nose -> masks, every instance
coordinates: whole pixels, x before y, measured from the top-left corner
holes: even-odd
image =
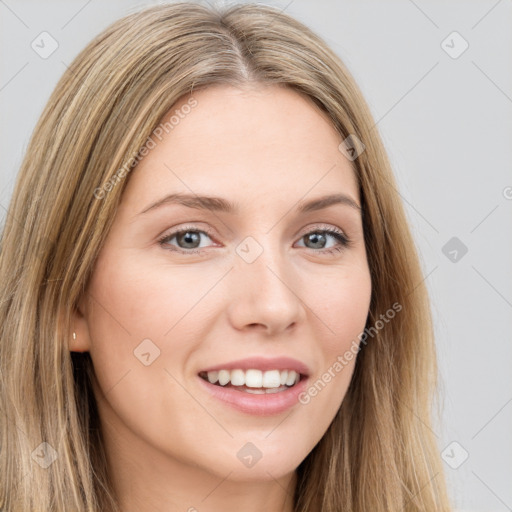
[[[284,252],[280,250],[277,243],[273,242],[270,248],[270,242],[264,246],[260,243],[262,251],[252,263],[248,258],[235,254],[234,269],[230,273],[228,305],[228,318],[235,329],[248,331],[257,329],[270,337],[291,329],[302,322],[305,317],[305,306],[300,296],[300,281],[294,273],[293,269]]]

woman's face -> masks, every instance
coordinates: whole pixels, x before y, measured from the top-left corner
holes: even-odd
[[[323,436],[343,401],[356,362],[344,354],[357,352],[358,335],[363,331],[369,307],[371,283],[364,242],[358,187],[351,162],[337,149],[342,140],[325,115],[298,93],[277,86],[240,89],[216,85],[181,100],[166,117],[167,129],[152,135],[151,148],[132,174],[76,318],[77,339],[72,349],[90,351],[96,374],[95,391],[109,456],[125,462],[123,468],[178,468],[237,481],[269,480],[292,473]],[[340,201],[318,202],[322,197],[340,195]]]

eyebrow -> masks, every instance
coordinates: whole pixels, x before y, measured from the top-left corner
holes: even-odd
[[[178,204],[190,208],[207,210],[234,214],[240,210],[239,205],[220,197],[206,196],[184,193],[173,193],[164,197],[142,210],[138,215],[143,214],[156,209],[164,205],[173,204]],[[299,201],[295,210],[299,213],[304,213],[321,210],[336,204],[346,205],[361,212],[361,208],[350,196],[343,194],[333,194],[306,201]]]

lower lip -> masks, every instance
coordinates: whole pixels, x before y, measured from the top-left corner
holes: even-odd
[[[238,410],[245,413],[258,416],[267,416],[279,414],[289,409],[299,403],[298,396],[306,389],[307,378],[303,378],[296,384],[292,387],[281,392],[260,394],[252,394],[231,388],[227,388],[212,384],[200,377],[198,377],[207,392],[216,398]]]

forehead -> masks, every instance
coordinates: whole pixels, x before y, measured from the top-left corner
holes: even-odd
[[[168,129],[159,131],[159,137],[152,136],[156,144],[133,171],[125,191],[123,201],[139,206],[155,200],[167,193],[178,192],[230,197],[241,203],[265,200],[265,205],[271,201],[282,202],[288,199],[299,199],[309,193],[313,194],[342,192],[350,193],[357,202],[358,194],[357,181],[351,163],[338,149],[341,139],[325,112],[321,111],[310,99],[288,88],[274,86],[253,86],[242,89],[224,85],[216,85],[196,92],[179,100],[163,118],[161,126],[165,125]]]

